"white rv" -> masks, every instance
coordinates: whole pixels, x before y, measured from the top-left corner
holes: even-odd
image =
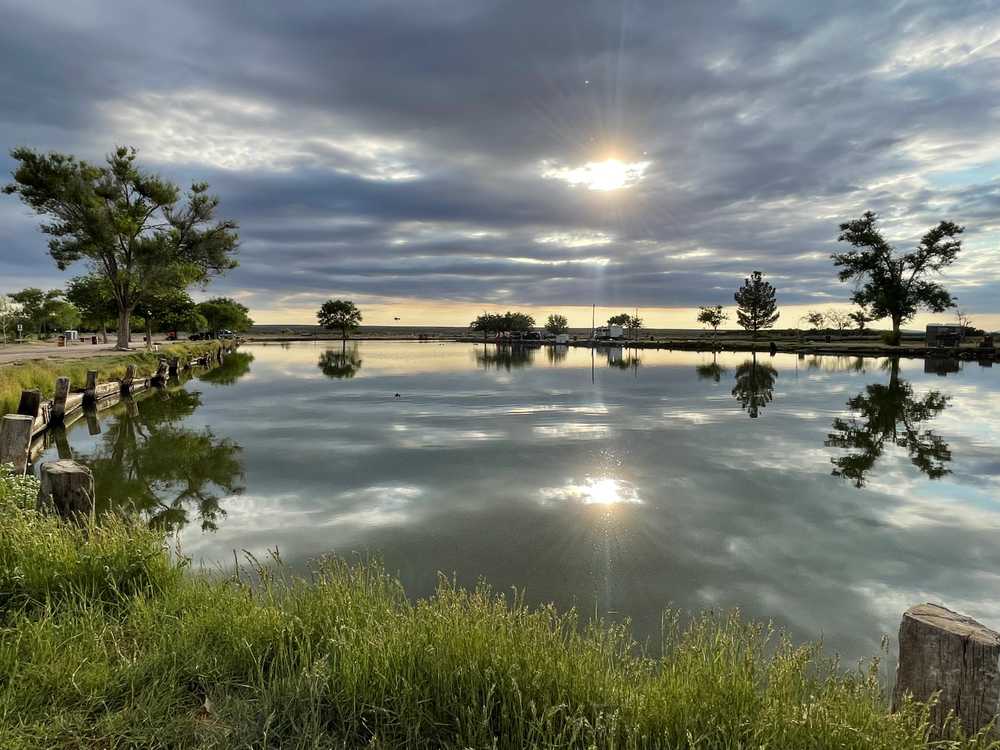
[[[596,328],[594,331],[594,338],[597,340],[619,340],[624,338],[624,330],[622,326],[618,325],[610,325]]]

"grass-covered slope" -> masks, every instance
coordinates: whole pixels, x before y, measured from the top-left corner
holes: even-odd
[[[56,378],[63,376],[69,377],[73,388],[82,387],[86,381],[86,375],[89,370],[97,370],[99,382],[121,379],[128,364],[135,364],[140,374],[151,375],[155,372],[159,359],[173,356],[190,357],[201,356],[218,348],[219,341],[202,342],[181,342],[161,347],[159,352],[137,351],[133,353],[119,353],[76,359],[46,359],[30,360],[23,363],[0,366],[0,415],[16,411],[22,390],[39,388],[43,399],[52,397]]]
[[[743,622],[738,616],[702,617],[683,630],[667,626],[662,658],[646,658],[622,627],[581,627],[574,616],[548,608],[532,609],[483,588],[466,592],[443,582],[434,598],[408,602],[397,581],[376,566],[325,562],[311,580],[276,580],[264,567],[251,571],[254,584],[193,573],[171,560],[160,535],[125,521],[107,519],[101,527],[77,528],[31,510],[37,489],[34,480],[0,476],[0,746],[4,748],[265,748],[859,748],[925,748],[924,710],[915,705],[891,716],[873,673],[842,673],[812,646],[796,647],[767,628]]]

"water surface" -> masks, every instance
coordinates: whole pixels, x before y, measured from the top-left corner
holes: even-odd
[[[1000,625],[1000,382],[997,371],[971,364],[734,354],[546,348],[513,350],[457,343],[364,342],[348,344],[247,345],[221,369],[109,412],[94,435],[80,422],[60,448],[93,466],[101,495],[137,506],[150,521],[175,530],[185,553],[208,565],[231,564],[234,548],[261,556],[274,547],[294,567],[327,554],[377,554],[415,596],[432,592],[439,571],[471,586],[482,576],[496,587],[525,589],[529,599],[577,606],[587,614],[632,618],[640,637],[656,636],[663,605],[689,610],[740,608],[754,617],[773,618],[800,638],[821,638],[850,660],[877,652],[882,633],[894,633],[904,608],[931,599]]]

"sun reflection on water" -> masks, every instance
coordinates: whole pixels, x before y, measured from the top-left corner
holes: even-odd
[[[587,477],[581,482],[570,480],[564,486],[542,488],[540,492],[544,502],[574,502],[579,504],[609,507],[620,505],[639,504],[643,502],[634,485],[626,481],[610,477]]]

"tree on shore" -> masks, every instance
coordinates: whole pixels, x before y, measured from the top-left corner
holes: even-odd
[[[0,296],[0,332],[4,346],[8,341],[8,331],[13,328],[21,313],[21,308],[19,304],[5,297]]]
[[[18,322],[40,337],[46,336],[53,330],[58,330],[60,326],[57,320],[65,293],[61,290],[57,289],[46,291],[38,288],[30,287],[17,292],[10,293],[6,296],[19,307]]]
[[[550,314],[545,325],[545,330],[553,335],[564,334],[569,330],[568,321],[566,317],[560,314]]]
[[[942,285],[930,278],[954,263],[961,249],[960,235],[965,229],[949,221],[943,221],[925,233],[913,251],[900,254],[883,236],[878,227],[878,215],[868,210],[861,218],[841,224],[838,241],[849,243],[855,249],[830,255],[842,282],[854,281],[858,286],[852,297],[855,303],[867,309],[874,319],[890,318],[892,325],[892,344],[899,344],[901,324],[911,319],[922,308],[939,313],[955,305],[954,300]]]
[[[826,316],[822,312],[813,310],[815,311],[809,311],[803,318],[811,325],[814,330],[820,329],[825,324]]]
[[[763,272],[755,271],[745,281],[744,285],[735,293],[735,300],[738,306],[737,315],[739,324],[746,330],[752,333],[755,338],[760,330],[771,328],[780,316],[777,310],[775,289],[771,284],[763,279]]]
[[[841,333],[850,327],[853,319],[850,315],[835,309],[831,309],[826,314],[826,319],[834,329]]]
[[[340,330],[344,341],[348,338],[350,332],[356,331],[362,320],[362,314],[353,302],[348,300],[331,300],[324,302],[317,314],[317,318],[320,324],[327,330]]]
[[[633,337],[637,337],[637,332],[641,329],[643,322],[640,317],[631,315],[627,313],[621,313],[616,315],[609,317],[607,322],[609,326],[614,325],[618,325],[630,333]]]
[[[219,198],[209,195],[206,183],[193,183],[182,204],[180,189],[174,184],[141,170],[136,163],[137,150],[118,146],[101,167],[58,153],[43,154],[21,147],[10,152],[18,165],[13,174],[14,182],[4,187],[4,193],[18,195],[25,204],[52,221],[42,224],[42,231],[52,236],[48,251],[61,270],[82,259],[90,262],[94,270],[108,281],[118,312],[117,348],[128,349],[130,336],[130,315],[148,292],[159,284],[188,286],[235,267],[234,254],[238,246],[237,225],[231,221],[214,219]]]
[[[470,323],[470,330],[483,332],[484,342],[489,334],[497,335],[501,331],[503,323],[503,315],[495,313],[483,313]]]
[[[867,324],[871,319],[866,310],[862,308],[851,313],[848,316],[853,323],[857,326],[857,330],[860,332],[864,331]]]
[[[107,323],[116,319],[118,308],[111,291],[110,285],[105,277],[97,274],[87,274],[87,275],[75,277],[68,282],[66,293],[67,299],[77,307],[82,317],[82,324],[101,333],[103,343],[107,343]]]
[[[223,297],[218,297],[199,303],[195,306],[194,311],[204,317],[209,330],[216,331],[226,329],[235,332],[245,332],[253,325],[253,321],[249,316],[249,308],[231,298]]]
[[[721,305],[713,306],[700,306],[697,321],[704,325],[710,326],[713,330],[713,336],[717,338],[718,329],[728,318]]]

